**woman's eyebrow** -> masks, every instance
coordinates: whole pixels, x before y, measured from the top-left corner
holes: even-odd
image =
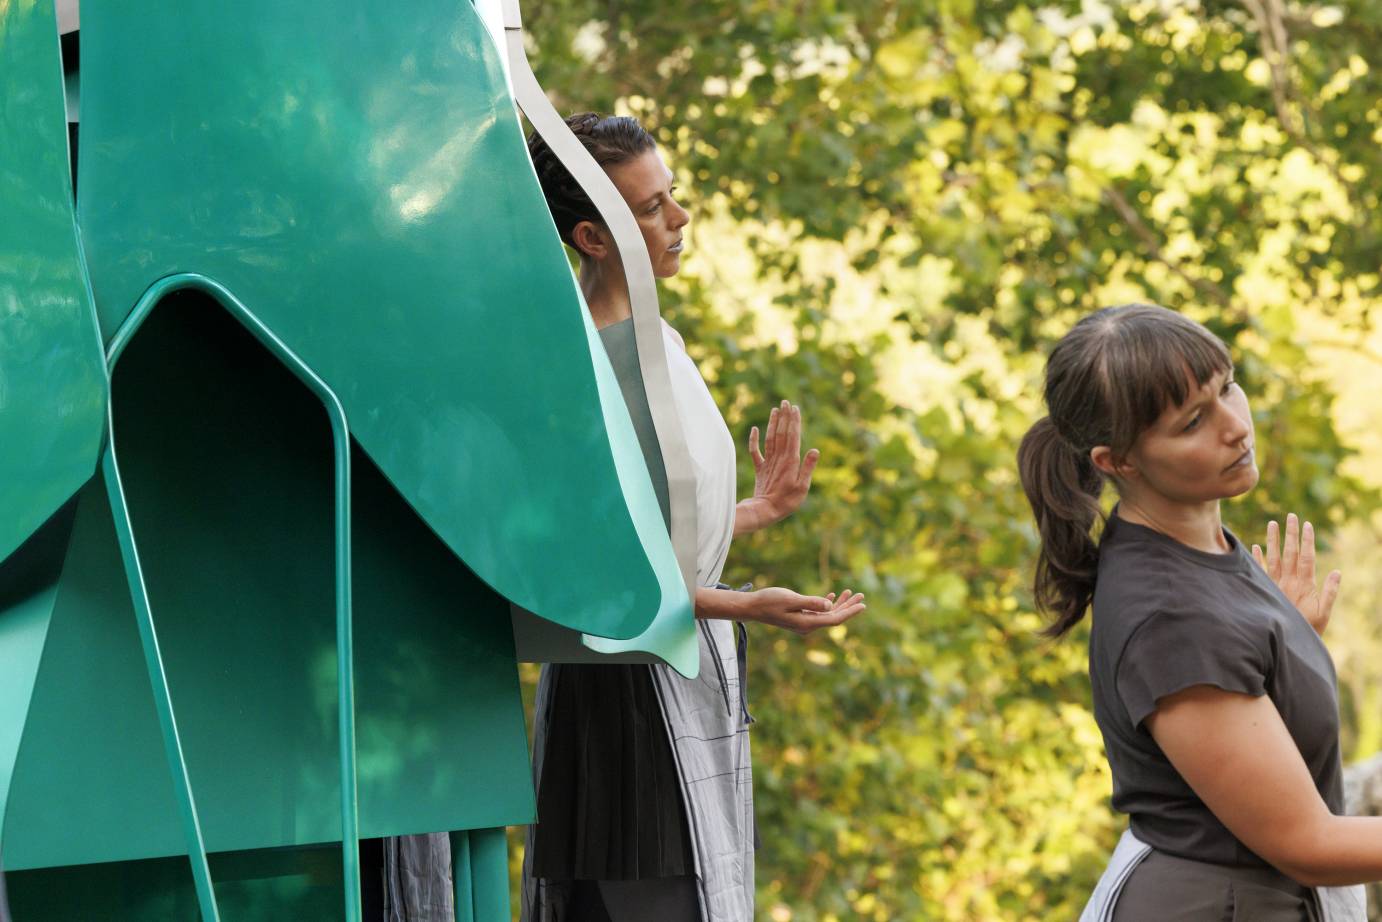
[[[1198,388],[1197,394],[1191,396],[1181,412],[1177,414],[1176,419],[1181,420],[1187,419],[1195,412],[1212,402],[1220,387],[1214,387],[1220,375],[1216,374]]]

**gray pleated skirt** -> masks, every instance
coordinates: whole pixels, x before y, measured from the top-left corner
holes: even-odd
[[[1113,915],[1113,922],[1320,922],[1321,916],[1315,891],[1299,884],[1272,868],[1244,868],[1218,865],[1182,859],[1154,850],[1133,872],[1119,897]]]

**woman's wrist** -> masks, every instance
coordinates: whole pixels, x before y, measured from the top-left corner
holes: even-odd
[[[753,608],[749,599],[756,593],[735,590],[703,587],[696,590],[694,605],[696,618],[703,619],[750,621],[755,620]]]
[[[736,503],[735,524],[735,535],[756,531],[776,523],[786,516],[777,513],[766,500],[758,497],[753,497]]]

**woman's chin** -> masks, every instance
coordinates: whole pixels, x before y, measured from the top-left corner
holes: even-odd
[[[1224,498],[1230,498],[1243,495],[1251,491],[1258,483],[1260,479],[1260,473],[1255,463],[1240,472],[1231,482]]]

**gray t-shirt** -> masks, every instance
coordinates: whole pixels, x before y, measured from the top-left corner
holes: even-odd
[[[1232,550],[1222,555],[1199,551],[1149,529],[1118,518],[1111,516],[1101,542],[1090,645],[1090,669],[1095,717],[1102,733],[1113,778],[1113,806],[1130,815],[1133,832],[1142,840],[1171,855],[1220,864],[1261,867],[1266,864],[1224,827],[1181,777],[1149,733],[1143,721],[1155,711],[1159,699],[1195,685],[1212,685],[1231,692],[1270,696],[1296,744],[1324,801],[1336,815],[1344,810],[1336,678],[1333,662],[1321,639],[1231,533],[1224,531]]]

